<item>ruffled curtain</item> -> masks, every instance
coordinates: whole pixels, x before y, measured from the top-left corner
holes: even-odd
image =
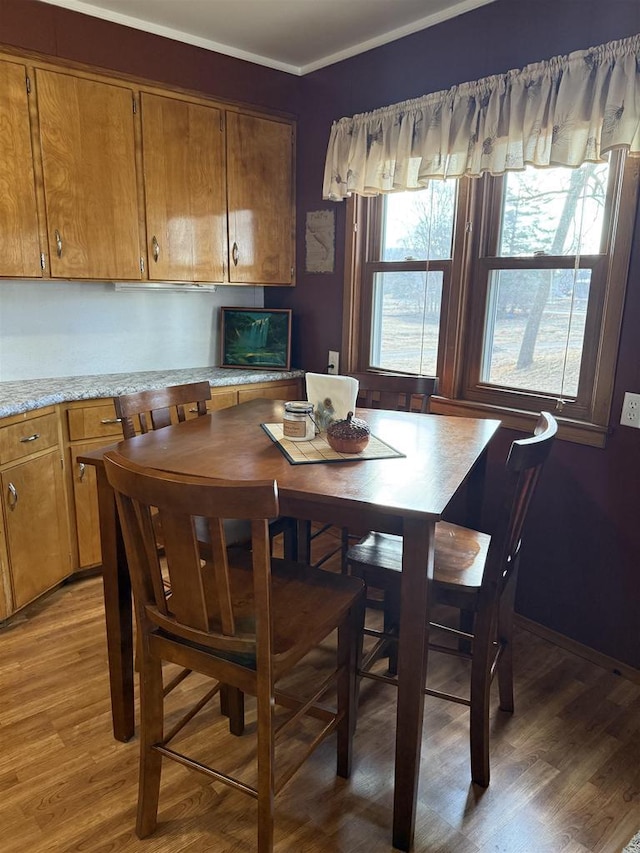
[[[640,34],[629,38],[559,57],[429,95],[337,121],[333,124],[326,159],[323,192],[324,199],[340,200],[354,193],[364,196],[423,187],[433,178],[479,176],[483,173],[499,174],[531,164],[538,166],[577,166],[588,161],[599,161],[610,149],[623,148],[634,154],[640,153]]]

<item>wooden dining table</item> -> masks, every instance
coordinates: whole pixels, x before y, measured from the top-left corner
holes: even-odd
[[[403,541],[393,822],[393,847],[410,851],[414,834],[421,749],[428,634],[429,580],[433,573],[434,526],[461,493],[468,494],[471,503],[478,500],[487,448],[498,428],[500,421],[358,408],[356,415],[368,421],[372,435],[403,455],[394,457],[293,465],[260,425],[282,423],[283,402],[258,399],[114,444],[123,456],[141,465],[169,472],[243,481],[276,479],[281,515],[362,530],[370,529],[403,535]],[[133,642],[130,584],[113,497],[101,462],[107,448],[85,454],[78,460],[96,466],[103,564],[103,575],[114,736],[126,742],[134,733]]]

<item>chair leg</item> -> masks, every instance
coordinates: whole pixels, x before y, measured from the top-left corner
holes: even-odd
[[[349,529],[344,526],[341,530],[341,574],[349,574],[349,567],[347,559],[347,555],[350,545],[350,540]]]
[[[515,574],[509,580],[509,587],[504,591],[500,602],[498,616],[498,641],[501,647],[501,654],[497,667],[497,673],[499,692],[499,703],[500,709],[510,713],[514,712],[513,659],[513,618],[516,583]]]
[[[471,770],[472,781],[482,787],[488,787],[490,780],[489,734],[489,711],[490,707],[492,631],[487,619],[480,614],[477,616],[471,674],[470,740]]]
[[[285,518],[283,525],[283,550],[284,558],[290,560],[295,560],[298,549],[298,533],[296,520],[292,518]]]
[[[140,677],[140,741],[139,782],[136,833],[142,839],[153,833],[156,827],[161,773],[162,755],[152,747],[163,740],[163,687],[161,661],[147,657],[142,663]]]
[[[258,809],[258,853],[272,853],[274,840],[275,756],[272,693],[269,687],[259,683],[256,697],[257,707],[257,755],[258,777],[257,787],[258,795],[257,803]]]
[[[311,563],[311,521],[301,520],[297,522],[296,545],[296,554],[295,558],[299,562],[307,564]]]
[[[475,633],[474,632],[475,611],[464,610],[460,610],[459,621],[459,626],[461,631],[471,634]],[[460,652],[468,654],[472,652],[472,645],[470,640],[461,637],[458,642],[458,648]]]
[[[243,735],[245,722],[244,717],[244,695],[240,689],[223,684],[220,688],[220,707],[221,713],[229,718],[229,733],[239,736]]]

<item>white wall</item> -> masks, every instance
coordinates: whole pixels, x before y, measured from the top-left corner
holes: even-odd
[[[150,370],[164,370],[219,365],[218,338],[219,306],[263,306],[263,288],[219,286],[215,293],[141,291],[117,292],[111,283],[41,281],[0,281],[0,381]]]

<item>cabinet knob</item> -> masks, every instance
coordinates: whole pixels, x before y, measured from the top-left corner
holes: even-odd
[[[55,234],[55,238],[57,254],[58,258],[62,257],[63,248],[63,244],[62,239],[60,232],[56,229],[54,233]]]
[[[232,259],[235,267],[236,266],[237,266],[239,258],[239,251],[237,242],[234,241],[232,249]]]
[[[86,470],[86,466],[83,462],[79,463],[79,482],[81,483],[83,482]]]
[[[16,489],[13,483],[9,481],[8,488],[8,498],[9,508],[12,512],[14,510],[17,504],[18,500],[18,494]]]
[[[159,259],[160,249],[159,243],[155,235],[152,238],[152,253],[154,261],[157,263]]]

